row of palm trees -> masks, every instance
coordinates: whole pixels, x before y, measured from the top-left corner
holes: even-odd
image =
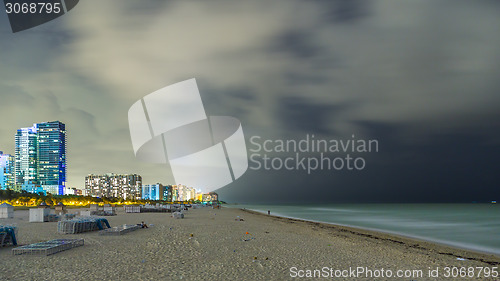
[[[0,202],[6,202],[15,206],[37,206],[44,202],[48,205],[56,205],[61,202],[65,205],[72,206],[83,206],[91,204],[138,204],[153,203],[149,200],[125,200],[122,198],[106,197],[100,198],[88,196],[68,195],[53,195],[49,193],[46,194],[42,193],[30,193],[24,190],[18,191],[9,189],[5,190],[0,190]]]

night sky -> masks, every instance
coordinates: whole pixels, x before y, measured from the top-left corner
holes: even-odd
[[[336,202],[483,202],[500,199],[500,21],[500,1],[291,1],[200,1],[159,3],[155,1],[98,1],[84,0],[64,16],[38,27],[12,34],[5,11],[0,12],[0,151],[14,154],[14,136],[17,129],[38,122],[59,120],[67,124],[68,136],[68,187],[84,188],[84,176],[90,173],[137,173],[142,175],[145,184],[174,184],[169,166],[140,162],[135,159],[128,129],[127,112],[133,103],[147,94],[171,84],[196,77],[207,115],[233,116],[241,121],[249,149],[251,136],[260,136],[264,139],[301,139],[314,134],[317,139],[376,139],[379,143],[379,152],[363,154],[367,166],[362,171],[270,171],[249,169],[241,178],[218,191],[224,201],[253,203]],[[271,153],[272,157],[287,158],[294,153]]]

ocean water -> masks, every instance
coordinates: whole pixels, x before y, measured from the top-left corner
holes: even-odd
[[[500,204],[332,204],[328,205],[233,205],[229,207],[245,208],[267,213],[267,210],[271,210],[271,214],[281,216],[369,229],[411,237],[461,248],[500,255]]]

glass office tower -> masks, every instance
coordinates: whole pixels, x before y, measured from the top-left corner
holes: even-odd
[[[66,182],[66,131],[64,123],[57,121],[49,122],[36,124],[38,131],[38,147],[37,151],[38,163],[38,181],[42,188],[48,192],[55,194],[63,195]]]
[[[4,154],[1,150],[0,153],[0,189],[10,189],[15,190],[14,168],[15,164],[14,157],[8,154]]]
[[[15,173],[16,189],[17,191],[21,190],[22,186],[26,184],[35,184],[38,182],[37,165],[37,130],[36,124],[32,127],[18,129],[15,138]]]

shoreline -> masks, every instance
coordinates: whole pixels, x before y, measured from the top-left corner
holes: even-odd
[[[347,233],[358,236],[403,245],[409,248],[413,248],[428,251],[436,252],[437,254],[451,256],[458,258],[482,262],[493,266],[500,265],[500,255],[489,252],[483,252],[472,249],[462,248],[433,241],[426,240],[422,238],[407,236],[403,234],[380,231],[380,230],[345,225],[319,221],[308,220],[300,218],[289,217],[281,215],[269,215],[264,212],[250,209],[238,208],[239,210],[256,215],[268,217],[284,221],[290,221],[302,223],[314,227],[318,227],[323,229],[335,231],[339,233]]]

